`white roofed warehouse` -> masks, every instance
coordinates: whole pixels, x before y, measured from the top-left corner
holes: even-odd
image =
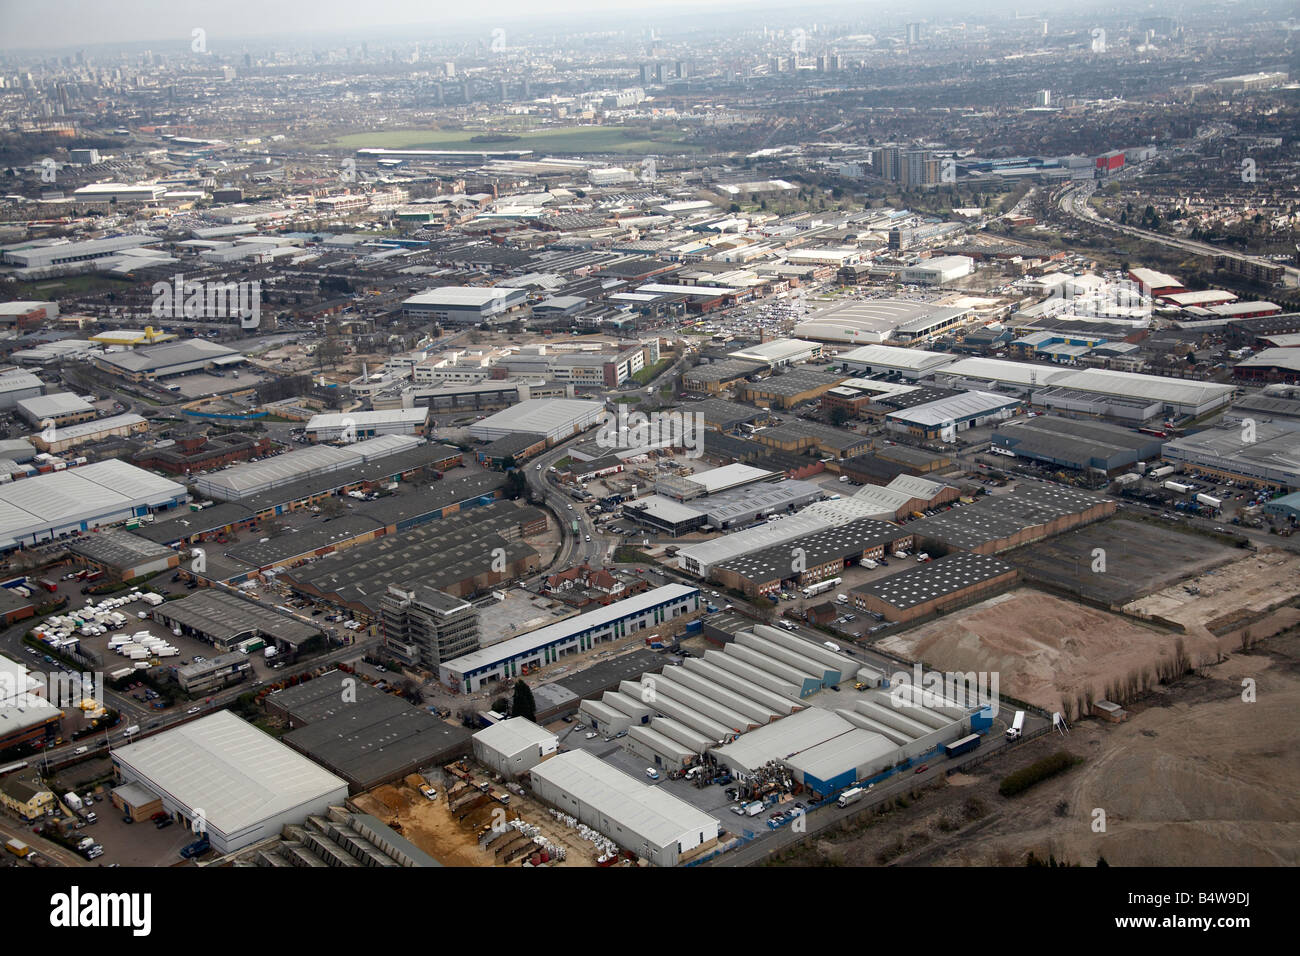
[[[578,750],[558,755],[530,771],[532,790],[539,799],[571,815],[624,848],[659,866],[675,866],[685,858],[698,855],[716,845],[720,826],[719,821],[658,787],[649,786],[584,751]]]
[[[495,724],[473,735],[472,748],[476,761],[511,780],[558,753],[558,736],[524,717],[514,717]]]
[[[188,502],[189,496],[184,486],[116,459],[37,476],[0,486],[0,551],[31,545],[57,537],[177,507]]]
[[[495,319],[501,322],[506,314],[525,305],[527,300],[527,289],[495,287],[445,286],[428,290],[405,300],[401,305],[408,315],[426,318],[441,324],[476,324]]]
[[[605,412],[605,403],[573,399],[531,399],[495,414],[468,427],[470,435],[477,440],[491,442],[518,432],[545,435],[548,446],[584,431],[601,421]]]
[[[113,751],[113,767],[121,783],[139,783],[160,797],[165,813],[192,828],[200,815],[213,848],[219,854],[226,854],[279,834],[285,824],[303,823],[309,815],[325,813],[331,805],[341,805],[348,795],[347,783],[245,721],[222,710]]]
[[[312,440],[317,442],[340,441],[354,441],[392,434],[424,436],[427,431],[429,413],[427,407],[339,413],[314,414],[305,427],[306,435]]]

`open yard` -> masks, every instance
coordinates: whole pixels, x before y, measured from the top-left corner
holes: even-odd
[[[1012,551],[1003,557],[1029,577],[1115,607],[1200,572],[1240,558],[1244,552],[1201,535],[1186,533],[1175,528],[1114,518]]]
[[[1022,866],[1029,856],[1092,867],[1100,857],[1117,866],[1296,866],[1300,854],[1300,746],[1292,728],[1300,697],[1300,631],[1292,631],[1249,653],[1237,653],[1206,671],[1158,688],[1128,706],[1131,718],[1120,725],[1091,720],[1076,724],[1068,736],[1053,734],[1028,742],[966,774],[954,774],[934,789],[917,792],[906,807],[845,824],[844,831],[812,840],[777,861],[792,864]],[[998,784],[1007,774],[1063,748],[1084,762],[1009,799],[998,795]],[[1257,680],[1257,703],[1242,702],[1242,680]]]

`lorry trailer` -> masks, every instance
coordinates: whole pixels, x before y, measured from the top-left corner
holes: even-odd
[[[960,739],[949,744],[945,745],[945,753],[948,758],[953,758],[974,750],[980,746],[981,739],[979,734],[971,734],[966,737]]]

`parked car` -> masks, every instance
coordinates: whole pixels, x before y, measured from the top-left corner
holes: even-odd
[[[647,777],[652,780],[660,780],[660,775],[657,770],[649,766],[645,771]]]
[[[591,740],[596,738],[600,735],[598,733],[589,731],[584,735],[586,740]]]

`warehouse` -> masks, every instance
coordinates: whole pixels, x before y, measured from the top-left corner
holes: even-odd
[[[561,754],[534,768],[530,774],[531,787],[537,797],[601,833],[622,847],[659,866],[675,866],[684,858],[694,857],[716,845],[720,826],[718,821],[661,788],[648,786],[586,752],[580,750]]]
[[[558,736],[531,721],[520,716],[498,722],[472,736],[472,746],[474,757],[480,764],[507,779],[514,779],[532,769],[558,752]]]
[[[192,696],[207,694],[245,680],[253,673],[252,660],[242,650],[216,655],[210,659],[175,668],[176,681],[184,691]]]
[[[1256,487],[1287,491],[1300,489],[1300,431],[1291,423],[1257,422],[1254,428],[1254,441],[1243,442],[1243,426],[1238,423],[1227,423],[1170,441],[1164,447],[1164,458],[1169,462],[1183,464],[1201,473],[1219,480],[1231,480]]]
[[[883,614],[887,620],[905,622],[940,612],[955,605],[987,597],[1012,585],[1017,580],[1018,572],[1012,565],[986,554],[959,552],[926,563],[854,589],[849,593],[854,606],[867,612]]]
[[[709,399],[701,401],[687,403],[672,410],[697,415],[708,426],[725,432],[734,430],[744,425],[751,425],[769,420],[769,413],[765,410],[720,399]]]
[[[459,286],[444,286],[425,291],[403,301],[402,307],[408,315],[424,318],[438,324],[479,324],[485,321],[505,321],[506,314],[525,305],[528,294],[527,289]]]
[[[759,363],[729,359],[699,365],[684,372],[682,376],[683,387],[688,392],[700,394],[718,394],[734,383],[740,381],[758,372],[762,367]]]
[[[284,825],[303,822],[309,815],[325,813],[331,805],[341,804],[348,794],[347,783],[229,712],[219,711],[114,750],[110,756],[119,782],[140,784],[161,797],[165,813],[192,829],[200,818],[213,849],[220,856],[278,835]]]
[[[3,256],[4,261],[24,269],[37,270],[60,266],[77,266],[143,246],[152,241],[148,236],[117,236],[107,238],[73,242],[61,240],[41,240],[5,249]]]
[[[1234,377],[1254,382],[1300,384],[1300,348],[1286,348],[1267,348],[1236,364],[1233,370]]]
[[[792,581],[802,587],[838,574],[848,562],[858,562],[865,558],[877,558],[889,551],[910,548],[913,536],[911,531],[883,521],[868,519],[856,519],[843,524],[818,531],[794,541],[789,545],[778,545],[715,563],[712,568],[712,578],[723,586],[740,591],[750,597],[762,596],[781,590],[785,581]]]
[[[736,557],[786,543],[792,539],[811,534],[831,526],[833,522],[828,518],[811,516],[806,510],[774,522],[767,522],[752,528],[734,532],[712,540],[688,544],[680,549],[676,556],[678,566],[685,571],[703,578],[711,577],[715,565]]]
[[[349,792],[355,794],[397,780],[426,766],[445,764],[470,752],[470,734],[466,729],[446,722],[392,694],[382,694],[363,703],[360,699],[331,715],[311,722],[284,735],[282,742],[347,781]]]
[[[385,697],[384,692],[346,672],[333,670],[307,681],[272,692],[263,699],[263,705],[269,714],[286,722],[291,729],[330,718],[356,704],[365,704]]]
[[[96,532],[79,535],[70,541],[68,548],[81,564],[102,571],[117,580],[128,580],[148,574],[159,573],[175,567],[179,564],[179,554],[172,549],[118,528],[105,528]]]
[[[422,444],[419,438],[403,435],[387,435],[357,442],[342,447],[320,446],[290,451],[256,462],[243,463],[217,473],[196,478],[193,483],[196,492],[206,497],[223,501],[233,501],[248,498],[310,478],[314,478],[354,466],[379,461],[392,455],[412,451]]]
[[[1024,394],[1034,393],[1041,387],[1065,388],[1097,395],[1158,402],[1165,414],[1183,416],[1201,416],[1230,402],[1236,390],[1233,386],[1200,381],[1102,369],[1071,370],[1051,365],[1040,365],[985,358],[967,358],[958,360],[936,371],[935,376],[939,384],[957,388],[983,388],[993,384]]]
[[[549,444],[553,445],[588,429],[602,421],[605,410],[604,402],[569,399],[533,399],[525,401],[470,425],[469,434],[478,441],[490,442],[514,433],[525,432],[544,435]]]
[[[1154,437],[1109,424],[1050,416],[1038,416],[1002,426],[995,430],[991,439],[993,447],[1006,449],[1021,457],[1051,465],[1083,471],[1093,471],[1111,475],[1140,461],[1151,461],[1159,459],[1164,442]]]
[[[899,281],[906,284],[935,285],[944,285],[969,275],[974,271],[974,260],[966,256],[941,256],[923,260],[914,265],[903,268],[900,273]]]
[[[635,635],[639,632],[669,625],[674,618],[699,611],[700,590],[676,583],[665,585],[440,664],[439,677],[443,684],[455,690],[471,693],[494,681],[520,676],[521,671],[551,663],[565,656],[590,650],[594,645]]]
[[[952,442],[958,433],[993,422],[1002,421],[1015,416],[1020,411],[1021,400],[1014,397],[987,392],[971,391],[891,413],[885,416],[886,426],[892,431],[904,433],[917,437]]]
[[[20,401],[33,398],[41,395],[43,390],[43,382],[35,375],[29,372],[18,370],[10,370],[0,374],[0,410],[12,409]]]
[[[157,380],[194,372],[235,367],[245,362],[245,356],[236,350],[204,339],[193,338],[185,340],[131,350],[113,351],[96,356],[94,364],[103,371],[120,376],[137,383]]]
[[[21,417],[34,426],[45,428],[50,421],[56,426],[70,425],[91,420],[96,417],[95,409],[82,398],[68,392],[58,392],[51,394],[26,399],[16,402],[16,410]]]
[[[819,397],[844,380],[845,376],[837,376],[811,370],[794,369],[765,378],[753,383],[742,383],[737,388],[736,394],[738,399],[766,408],[777,408],[788,409]]]
[[[823,349],[819,343],[797,339],[784,338],[769,341],[729,353],[730,359],[756,363],[765,368],[774,369],[819,358]]]
[[[871,447],[871,438],[846,430],[804,419],[795,419],[776,426],[761,429],[753,433],[752,439],[770,448],[789,453],[805,453],[811,451],[823,456],[846,457],[862,452]]]
[[[1271,500],[1263,505],[1263,509],[1266,513],[1295,522],[1300,519],[1300,492],[1293,493]]]
[[[296,651],[322,635],[319,629],[264,605],[223,590],[204,589],[186,597],[160,605],[152,611],[153,620],[171,629],[179,629],[183,634],[211,644],[223,652],[233,651],[240,642],[252,638],[261,638],[268,644],[284,650]]]
[[[81,531],[175,508],[185,504],[189,499],[185,487],[116,459],[32,477],[0,486],[0,551],[31,545]]]
[[[1010,494],[983,497],[968,505],[914,521],[906,527],[915,536],[916,550],[936,550],[953,549],[992,554],[1058,534],[1114,514],[1117,509],[1116,501],[1061,485],[1037,484],[1019,484]]]
[[[336,413],[314,415],[305,427],[306,436],[316,442],[336,441],[353,442],[389,434],[423,436],[427,433],[429,411],[426,407],[376,411],[355,411],[344,414]]]
[[[912,381],[928,376],[937,369],[956,360],[951,354],[882,345],[866,345],[838,355],[835,360],[847,370],[856,374],[871,375],[888,375]]]
[[[89,420],[47,431],[43,430],[34,434],[31,439],[34,446],[52,454],[58,454],[85,443],[99,441],[112,437],[124,437],[148,431],[148,421],[140,415],[129,413],[105,418]]]
[[[777,473],[740,463],[734,463],[694,473],[688,476],[662,476],[656,480],[656,491],[678,500],[686,501],[702,496],[715,494],[773,480],[778,477]]]
[[[945,328],[964,320],[969,310],[940,307],[917,300],[887,299],[854,300],[830,306],[795,326],[793,334],[810,339],[856,345],[880,344],[898,337],[898,332],[905,327],[909,328],[908,337],[918,337],[924,330]]]
[[[544,516],[536,508],[489,503],[410,529],[399,535],[388,535],[343,551],[337,551],[276,575],[295,593],[342,607],[361,619],[374,619],[390,586],[405,587],[417,582],[457,597],[466,597],[538,571],[540,558],[536,550],[519,539],[524,529],[535,528]]]

